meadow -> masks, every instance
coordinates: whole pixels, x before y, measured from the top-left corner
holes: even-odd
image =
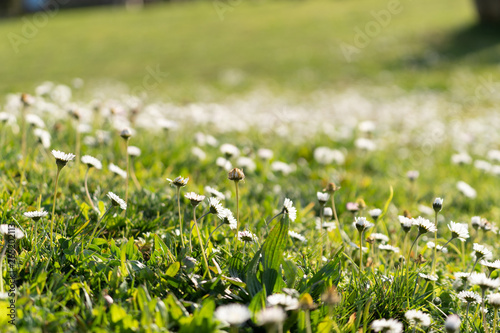
[[[500,117],[495,109],[498,88],[496,67],[497,39],[494,29],[474,26],[470,3],[463,1],[402,2],[402,11],[349,62],[341,52],[340,43],[354,43],[355,27],[374,20],[372,11],[386,10],[388,3],[379,0],[237,3],[220,18],[212,3],[200,2],[150,6],[141,11],[105,8],[57,12],[14,56],[11,42],[0,46],[1,105],[0,112],[0,196],[2,247],[0,254],[0,332],[361,332],[498,332],[500,266],[498,244],[500,153]],[[26,21],[12,19],[0,23],[2,35],[21,31]]]

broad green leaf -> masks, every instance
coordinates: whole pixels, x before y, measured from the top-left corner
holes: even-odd
[[[263,268],[262,281],[265,286],[269,294],[273,293],[279,275],[281,278],[280,266],[288,237],[289,223],[288,215],[284,215],[278,224],[274,226],[262,247],[262,262]]]
[[[180,262],[176,262],[172,264],[168,267],[168,268],[165,274],[168,276],[173,277],[177,274],[180,268]]]
[[[257,294],[258,292],[262,290],[262,285],[258,279],[257,275],[260,261],[260,258],[261,250],[260,250],[255,253],[255,254],[253,258],[249,264],[247,265],[246,282],[250,295],[253,296]]]
[[[246,271],[245,272],[245,267],[244,263],[242,259],[242,253],[238,252],[229,259],[228,264],[228,269],[231,276],[232,277],[236,277],[242,279],[240,280],[244,280]]]

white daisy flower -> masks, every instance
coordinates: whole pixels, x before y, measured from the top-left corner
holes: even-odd
[[[198,193],[193,192],[189,192],[185,194],[185,196],[191,203],[193,207],[195,207],[199,205],[205,198],[205,196],[197,194]]]
[[[480,295],[474,292],[470,291],[461,291],[457,296],[462,302],[469,303],[481,303],[481,299]]]
[[[225,143],[227,144],[222,144],[220,147],[220,151],[225,155],[229,158],[234,157],[238,157],[240,153],[239,149],[235,146],[231,144]]]
[[[274,154],[272,150],[263,148],[259,148],[261,149],[258,149],[257,154],[258,157],[264,160],[268,160],[272,159]]]
[[[396,253],[399,253],[400,251],[401,250],[397,247],[396,247],[389,245],[384,244],[380,244],[378,247],[380,250],[389,251]]]
[[[418,276],[427,281],[434,282],[438,280],[438,276],[434,275],[430,274],[432,275],[422,274],[424,273],[419,273]]]
[[[33,133],[38,139],[39,143],[41,143],[43,147],[47,149],[50,148],[51,142],[51,136],[49,132],[45,130],[39,128],[35,128],[37,129],[34,129]]]
[[[489,250],[483,245],[477,244],[479,243],[474,243],[473,246],[474,254],[478,260],[479,259],[491,260],[492,256],[492,252]]]
[[[117,195],[112,192],[108,192],[107,195],[111,200],[113,205],[114,206],[118,206],[122,209],[125,210],[127,209],[127,205],[126,202]]]
[[[458,181],[460,182],[457,182],[457,189],[465,196],[471,199],[473,199],[477,197],[477,191],[468,184],[462,181]]]
[[[366,230],[374,226],[373,224],[367,221],[365,217],[355,217],[355,222],[353,222],[353,224],[359,232],[365,231]]]
[[[457,164],[470,164],[472,161],[472,157],[468,154],[464,152],[464,153],[455,154],[451,156],[452,163]]]
[[[247,306],[239,304],[229,304],[220,306],[215,310],[214,314],[217,319],[221,321],[226,322],[230,325],[238,326],[242,324],[248,320],[252,316]]]
[[[299,241],[304,243],[307,242],[307,239],[302,235],[294,231],[290,230],[289,229],[288,233],[291,238],[299,240]]]
[[[216,215],[221,219],[225,218],[224,217],[224,208],[218,199],[213,197],[210,197],[208,200],[209,205],[210,213]]]
[[[323,216],[326,218],[331,218],[333,215],[333,211],[331,207],[324,207],[323,212]]]
[[[407,178],[411,181],[415,181],[419,176],[419,171],[417,170],[411,170],[407,172]]]
[[[35,211],[25,212],[23,215],[34,220],[34,221],[38,221],[39,219],[48,215],[48,212],[47,212],[43,210],[39,211]]]
[[[135,146],[128,146],[127,150],[128,154],[128,155],[132,156],[137,157],[141,155],[141,149]]]
[[[375,240],[385,243],[389,242],[389,237],[387,235],[379,233],[373,233],[369,236]]]
[[[488,268],[490,271],[491,272],[495,270],[500,269],[500,260],[496,260],[493,262],[491,262],[486,260],[482,260],[481,259],[480,264]]]
[[[216,160],[216,165],[222,168],[227,171],[230,171],[232,168],[232,163],[228,160],[223,157],[218,157]]]
[[[488,295],[488,303],[493,307],[498,309],[499,307],[500,309],[500,293],[496,293]]]
[[[279,306],[283,307],[285,311],[292,310],[296,310],[299,306],[299,300],[296,298],[289,295],[284,294],[280,293],[276,293],[276,294],[269,295],[266,300],[266,303],[268,307]]]
[[[417,219],[413,219],[413,225],[417,226],[419,229],[419,234],[424,234],[428,232],[430,232],[432,233],[437,231],[437,229],[435,225],[427,219],[426,219],[422,217],[418,217]]]
[[[280,307],[269,307],[262,310],[256,315],[257,323],[262,326],[264,325],[279,324],[280,324],[284,322],[287,316],[285,311]]]
[[[437,212],[441,211],[443,204],[443,199],[438,197],[437,199],[436,197],[433,203],[433,208],[435,212]]]
[[[474,229],[478,230],[477,229],[482,226],[483,222],[480,216],[473,216],[471,219],[471,225]]]
[[[246,230],[242,231],[239,231],[237,236],[240,241],[247,243],[249,243],[257,241],[257,236],[250,232]]]
[[[370,326],[375,332],[392,333],[402,333],[403,331],[403,327],[402,323],[397,320],[393,319],[379,319],[373,321]]]
[[[247,171],[251,172],[255,171],[256,167],[256,165],[254,161],[251,158],[242,156],[237,159],[236,164]]]
[[[496,289],[500,287],[500,279],[493,279],[489,278],[484,274],[486,273],[481,273],[473,272],[469,277],[469,281],[472,285],[476,285],[485,290],[488,289]]]
[[[225,200],[226,198],[224,194],[214,188],[213,188],[209,186],[205,186],[204,191],[205,189],[205,192],[210,194],[220,200]]]
[[[398,216],[399,221],[401,226],[405,232],[408,232],[411,228],[413,225],[413,220],[410,218],[403,216],[399,215],[401,216]]]
[[[325,192],[317,192],[317,199],[320,204],[321,205],[325,205],[327,202],[329,198],[329,193]]]
[[[280,172],[284,175],[286,176],[295,171],[295,165],[286,163],[281,161],[274,161],[271,165],[271,170],[276,172]]]
[[[126,177],[127,179],[127,172],[116,165],[112,163],[110,163],[108,167],[109,171],[110,171],[119,176],[125,179]]]
[[[102,168],[102,163],[96,158],[89,155],[85,155],[81,157],[81,162],[89,167],[93,167],[99,170],[103,169]]]
[[[459,316],[455,314],[454,314],[447,316],[445,323],[445,328],[448,333],[457,333],[460,328],[461,324],[461,320]]]
[[[452,234],[452,239],[457,238],[461,240],[462,242],[466,241],[467,238],[469,238],[468,226],[467,224],[457,223],[450,221],[451,222],[447,225]]]
[[[405,313],[405,317],[409,322],[411,326],[419,326],[426,327],[430,326],[431,322],[431,319],[430,315],[423,312],[419,310],[410,310]]]
[[[75,157],[75,155],[71,153],[66,153],[56,150],[52,150],[52,154],[55,158],[56,159],[56,163],[60,169],[61,168],[64,167],[68,162],[73,160]]]
[[[369,210],[368,213],[372,218],[372,219],[377,220],[380,216],[382,214],[382,210],[377,208],[375,209]]]
[[[34,114],[26,114],[25,119],[28,124],[35,127],[41,128],[45,128],[45,124],[44,122],[38,115]]]
[[[221,213],[219,217],[221,217],[222,221],[226,224],[228,224],[231,230],[233,230],[237,229],[237,220],[235,219],[231,210],[224,208]]]
[[[282,211],[284,214],[288,214],[290,220],[293,222],[295,221],[297,215],[297,211],[295,207],[294,208],[293,203],[290,199],[286,198],[285,198],[284,202],[284,206]]]
[[[183,187],[186,186],[189,180],[189,177],[185,178],[181,177],[183,176],[179,176],[172,180],[168,178],[167,179],[170,183],[171,186]]]
[[[426,243],[428,249],[434,249],[432,248],[436,247],[437,251],[441,251],[443,253],[448,253],[448,249],[446,247],[439,245],[436,246],[436,244],[434,242],[430,241]]]

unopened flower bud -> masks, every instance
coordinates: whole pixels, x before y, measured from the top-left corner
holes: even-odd
[[[228,179],[234,181],[240,181],[244,179],[245,177],[245,176],[242,170],[237,168],[233,168],[228,174]]]

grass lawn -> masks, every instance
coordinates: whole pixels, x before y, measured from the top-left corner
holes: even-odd
[[[54,12],[46,22],[29,15],[21,19],[9,19],[0,23],[0,35],[4,37],[0,47],[0,92],[26,91],[45,80],[68,83],[75,77],[91,80],[102,78],[123,81],[132,87],[141,86],[149,68],[159,68],[164,75],[158,85],[151,89],[154,94],[168,95],[176,99],[197,99],[207,86],[224,94],[247,91],[263,84],[272,89],[304,92],[327,88],[343,87],[354,82],[382,85],[395,84],[404,88],[446,89],[450,83],[450,77],[465,67],[477,74],[490,72],[495,69],[499,49],[494,31],[474,27],[475,15],[472,1],[463,0],[423,1],[400,1],[397,13],[390,16],[389,23],[370,37],[351,62],[346,61],[340,46],[342,42],[353,45],[357,27],[364,32],[367,24],[376,22],[371,13],[388,9],[389,0],[329,1],[297,1],[239,3],[225,12],[221,19],[212,2],[204,2],[151,5],[140,11],[131,12],[120,8],[97,8]],[[40,25],[33,34],[23,35],[22,31],[28,26],[27,21]]]

